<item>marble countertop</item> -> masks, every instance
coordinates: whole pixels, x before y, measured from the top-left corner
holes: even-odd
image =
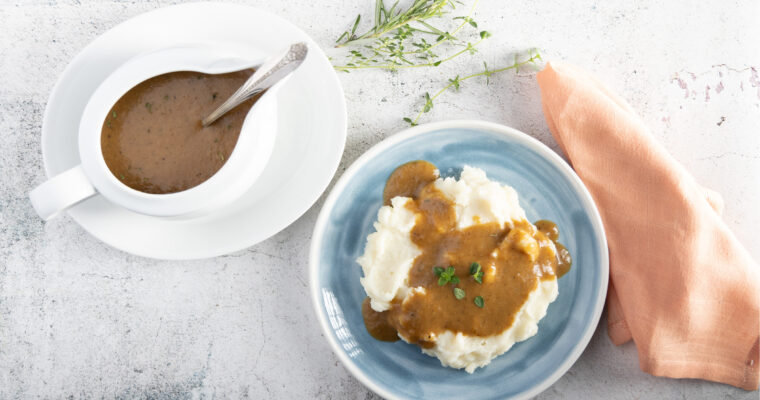
[[[202,261],[170,262],[145,259],[111,249],[85,232],[67,216],[43,224],[32,211],[26,193],[44,179],[40,148],[40,132],[47,96],[68,62],[94,38],[123,20],[174,1],[0,0],[0,201],[0,398],[376,398],[342,367],[320,332],[307,291],[307,255],[311,232],[324,197],[290,227],[258,245],[230,255]],[[340,74],[348,105],[348,136],[344,156],[336,176],[372,145],[406,127],[401,118],[421,106],[421,94],[439,89],[448,77],[480,69],[484,60],[492,67],[506,63],[514,52],[530,47],[541,48],[545,59],[564,59],[588,69],[630,102],[665,147],[705,186],[723,193],[726,205],[724,219],[756,259],[760,259],[760,244],[756,236],[760,220],[760,46],[759,3],[750,1],[574,1],[512,2],[481,0],[475,16],[481,28],[494,33],[477,55],[442,65],[440,69],[397,73],[375,71]],[[538,399],[757,398],[758,394],[715,383],[652,377],[639,370],[635,345],[612,346],[603,320],[585,352],[572,369]],[[445,94],[421,122],[458,118],[475,118],[499,122],[527,132],[557,150],[543,118],[534,73],[496,74],[489,83],[468,81],[458,94]],[[240,1],[287,17],[327,49],[359,12],[370,13],[373,1]]]

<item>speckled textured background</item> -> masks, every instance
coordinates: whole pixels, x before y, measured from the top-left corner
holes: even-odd
[[[0,309],[0,398],[374,398],[338,362],[319,331],[307,291],[307,252],[312,229],[322,200],[291,226],[263,243],[229,256],[194,262],[164,262],[140,258],[106,247],[66,217],[43,224],[34,214],[25,195],[44,179],[40,151],[40,131],[47,95],[70,59],[95,37],[127,18],[174,2],[164,1],[0,1]],[[706,186],[723,193],[726,203],[725,220],[757,260],[760,254],[756,233],[760,218],[760,106],[760,3],[753,1],[559,1],[528,2],[481,0],[475,19],[493,34],[477,56],[442,65],[439,69],[394,74],[378,71],[341,74],[349,109],[348,142],[338,174],[370,146],[405,127],[401,119],[420,106],[420,94],[440,88],[447,78],[479,69],[484,59],[491,66],[503,65],[513,51],[538,46],[546,58],[564,58],[592,71],[632,104],[666,148]],[[602,323],[584,355],[564,377],[537,398],[639,399],[644,398],[758,398],[758,393],[704,381],[655,378],[639,371],[635,345],[612,346]],[[489,83],[469,81],[458,94],[445,94],[423,121],[451,118],[479,118],[507,124],[531,134],[556,150],[541,113],[538,89],[532,73],[494,75]],[[243,1],[287,17],[327,49],[358,12],[371,12],[372,1]]]

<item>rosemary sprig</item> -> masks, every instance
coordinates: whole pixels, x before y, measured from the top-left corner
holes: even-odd
[[[355,19],[351,29],[345,32],[338,38],[336,47],[351,46],[345,65],[334,65],[336,70],[347,72],[358,69],[383,69],[394,70],[406,68],[433,67],[466,53],[474,54],[478,45],[491,34],[486,31],[479,31],[479,40],[472,42],[460,39],[456,36],[466,25],[477,29],[477,22],[471,17],[479,0],[475,0],[467,15],[452,18],[451,20],[462,20],[454,30],[448,32],[433,25],[433,19],[438,18],[455,9],[458,0],[416,0],[406,9],[399,8],[397,1],[389,10],[385,5],[384,0],[376,0],[374,26],[359,35],[357,30],[361,21],[361,14]],[[461,49],[447,56],[440,56],[432,50],[443,44],[447,44],[452,47]]]
[[[376,0],[374,26],[363,34],[357,35],[356,32],[362,16],[358,15],[350,32],[346,31],[338,38],[336,47],[343,47],[364,39],[371,39],[378,38],[394,30],[402,27],[414,21],[423,21],[430,18],[443,16],[444,10],[444,6],[449,5],[454,8],[454,3],[450,0],[415,0],[411,6],[405,10],[397,9],[398,1],[388,10],[385,6],[384,1]]]
[[[516,73],[519,72],[519,68],[529,64],[533,64],[542,59],[539,53],[535,48],[529,51],[530,57],[523,61],[519,61],[517,55],[515,55],[515,60],[513,64],[503,67],[490,70],[487,64],[483,62],[484,68],[482,71],[468,75],[463,77],[457,76],[448,80],[449,83],[431,96],[427,91],[423,96],[425,103],[414,119],[405,116],[402,120],[415,127],[423,114],[429,112],[433,107],[435,100],[452,87],[456,92],[460,89],[462,82],[476,77],[485,76],[487,84],[490,83],[490,77],[494,74],[509,70],[515,70]]]

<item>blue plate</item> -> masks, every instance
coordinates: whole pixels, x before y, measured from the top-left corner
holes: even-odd
[[[481,399],[526,398],[534,396],[550,386],[576,361],[591,338],[600,317],[606,294],[608,278],[608,252],[601,219],[590,195],[574,172],[558,155],[536,140],[518,131],[501,125],[479,121],[448,121],[417,126],[384,140],[359,158],[343,175],[333,189],[322,209],[315,227],[310,254],[310,282],[313,300],[322,329],[333,349],[349,371],[366,386],[385,398],[422,398],[433,399],[456,398]],[[419,348],[401,341],[390,343],[377,341],[368,334],[363,324],[361,305],[365,293],[359,282],[362,272],[355,260],[361,255],[381,204],[385,180],[396,166],[419,158],[436,164],[443,176],[457,176],[464,165],[482,168],[490,179],[508,184],[516,189],[529,220],[548,219],[557,223],[561,233],[560,240],[568,248],[574,259],[573,267],[559,282],[559,297],[549,307],[546,317],[540,321],[537,335],[517,344],[513,348],[473,374],[441,366],[438,359],[422,354]]]

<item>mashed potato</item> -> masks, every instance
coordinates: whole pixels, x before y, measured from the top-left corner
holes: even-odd
[[[364,272],[361,283],[370,299],[372,309],[379,312],[390,309],[392,300],[404,302],[413,296],[424,295],[424,287],[409,288],[409,273],[417,256],[421,254],[421,250],[411,241],[410,234],[419,216],[407,207],[407,203],[414,200],[406,197],[394,197],[390,206],[383,206],[378,213],[378,219],[374,224],[376,231],[368,236],[364,254],[357,260]],[[494,358],[510,349],[514,343],[524,340],[536,334],[538,321],[546,314],[549,304],[555,300],[558,294],[557,278],[540,279],[535,290],[530,293],[511,326],[500,334],[485,337],[471,336],[447,331],[431,336],[435,346],[423,349],[424,353],[439,358],[444,366],[463,368],[471,374],[476,368],[485,366]],[[456,225],[460,229],[483,223],[495,222],[504,227],[513,227],[515,222],[525,220],[525,212],[519,205],[518,196],[513,188],[488,179],[482,170],[465,166],[459,180],[453,178],[437,179],[434,183],[435,187],[454,203],[456,214]],[[400,334],[401,339],[410,342]]]

